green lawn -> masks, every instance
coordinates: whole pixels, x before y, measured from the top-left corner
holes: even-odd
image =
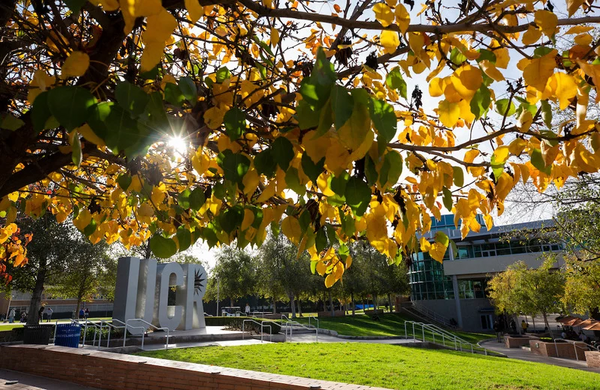
[[[310,344],[278,343],[235,347],[212,347],[165,350],[139,353],[144,356],[281,374],[396,389],[538,389],[542,390],[585,389],[598,389],[600,374],[537,363],[442,350],[434,350],[379,344],[351,343],[332,343]]]
[[[404,322],[415,319],[402,314],[394,313],[387,313],[379,316],[380,320],[376,321],[369,316],[364,314],[353,316],[349,315],[344,317],[333,317],[319,318],[319,324],[320,328],[336,331],[339,335],[354,336],[405,336]],[[485,339],[494,338],[495,334],[465,332],[450,330],[450,332],[465,340],[474,344]],[[299,322],[307,324],[309,319],[300,317]],[[409,335],[412,334],[412,326],[407,328]],[[431,339],[430,335],[426,333],[426,338]],[[420,335],[416,328],[417,333],[419,338]],[[310,324],[314,324],[313,319]]]

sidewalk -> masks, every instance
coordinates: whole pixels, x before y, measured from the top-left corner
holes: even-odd
[[[495,340],[488,340],[480,343],[481,346],[491,350],[505,354],[509,358],[527,361],[547,364],[564,367],[582,370],[591,372],[600,373],[600,368],[588,368],[586,362],[569,359],[550,357],[541,356],[519,348],[506,348],[503,343],[499,343]]]
[[[28,374],[22,372],[0,369],[0,389],[3,390],[97,390],[96,388],[86,387],[76,384]]]

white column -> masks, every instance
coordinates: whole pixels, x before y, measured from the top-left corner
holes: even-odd
[[[459,294],[458,282],[457,277],[458,276],[454,275],[452,277],[453,288],[455,299],[457,321],[459,328],[463,328],[463,323],[462,318],[460,301]]]

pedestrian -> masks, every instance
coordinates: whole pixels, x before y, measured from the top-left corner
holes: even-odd
[[[79,319],[83,319],[85,315],[85,312],[83,308],[82,307],[79,311]]]
[[[9,323],[14,323],[14,320],[16,313],[14,308],[12,308],[9,313],[8,320]]]
[[[21,315],[20,322],[23,323],[27,322],[27,313],[25,312],[21,312]]]
[[[38,311],[38,322],[42,322],[44,318],[44,315],[45,307],[43,304]]]
[[[89,316],[89,309],[87,308],[86,307],[84,312],[85,316],[86,321],[87,320]]]
[[[246,316],[250,316],[251,312],[250,304],[246,303],[245,310],[245,314]]]
[[[522,320],[521,325],[523,332],[523,333],[527,333],[528,325],[529,324],[524,321],[526,320]]]
[[[51,321],[51,318],[53,313],[53,309],[52,309],[49,307],[47,307],[46,310],[46,321],[49,322]]]
[[[493,328],[496,333],[497,338],[497,342],[502,342],[503,334],[501,327],[500,322],[497,318],[494,322]]]

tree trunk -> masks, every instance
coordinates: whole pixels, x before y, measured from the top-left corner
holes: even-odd
[[[302,315],[301,302],[299,298],[296,302],[297,302],[297,312],[299,317],[302,317]]]
[[[388,298],[389,310],[390,314],[393,310],[392,309],[393,306],[392,302],[391,295],[392,294],[388,293]]]
[[[27,318],[27,325],[38,325],[41,319],[38,312],[41,306],[42,295],[44,288],[44,284],[47,271],[46,266],[46,259],[42,258],[37,272],[36,278],[36,282],[35,286],[33,290],[29,308],[29,312]]]
[[[290,300],[291,312],[292,318],[296,318],[296,311],[295,302],[295,298],[293,293],[289,293],[288,296]]]
[[[547,315],[545,311],[542,312],[542,313],[544,321],[545,326],[549,328],[547,329],[550,329],[549,324],[547,319]]]
[[[355,294],[351,293],[351,297],[352,309],[352,316],[355,316],[355,306],[354,295]]]
[[[275,297],[272,298],[273,302],[273,314],[276,314],[277,312],[276,304],[277,302],[275,298]]]
[[[335,316],[335,310],[333,304],[332,295],[330,290],[328,291],[329,297],[329,299],[331,311],[331,315],[332,317]]]

